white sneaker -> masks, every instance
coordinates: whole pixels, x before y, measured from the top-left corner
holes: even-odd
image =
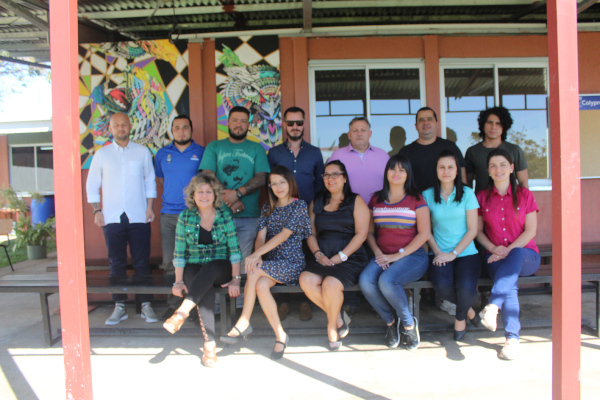
[[[145,319],[147,323],[154,323],[158,321],[158,317],[157,316],[153,310],[150,304],[143,304],[142,307],[141,313],[141,317]]]
[[[120,305],[116,305],[114,310],[110,317],[105,321],[106,326],[107,325],[115,325],[119,323],[119,322],[128,318],[128,315],[126,311],[125,307],[124,307]]]
[[[440,309],[448,313],[449,315],[454,316],[456,315],[456,304],[450,302],[446,300],[442,300],[442,301],[439,307],[440,307]]]
[[[493,332],[495,332],[497,328],[497,322],[498,308],[488,303],[484,308],[479,315],[481,319],[481,324],[486,328]]]
[[[517,358],[519,347],[519,339],[513,338],[509,338],[505,340],[505,344],[503,348],[499,354],[499,358],[505,360],[513,360]]]

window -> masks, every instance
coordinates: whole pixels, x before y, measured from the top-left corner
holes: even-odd
[[[35,191],[41,193],[54,192],[53,167],[53,159],[52,144],[48,145],[22,146],[10,146],[10,153],[11,157],[10,166],[10,181],[13,188],[18,191],[30,192]]]
[[[505,107],[510,111],[513,121],[512,127],[508,132],[507,141],[517,144],[523,149],[527,158],[530,186],[550,186],[549,149],[549,132],[547,60],[501,59],[503,60],[469,60],[467,65],[464,61],[441,60],[440,65],[443,104],[441,118],[446,138],[455,141],[464,154],[469,147],[481,141],[477,120],[480,111],[496,105]]]
[[[384,60],[371,63],[359,63],[355,60],[350,62],[310,62],[309,67],[311,107],[311,142],[322,150],[325,160],[334,151],[349,144],[347,136],[349,122],[356,116],[367,116],[372,126],[371,144],[395,154],[404,145],[413,141],[418,137],[415,127],[415,114],[424,102],[424,84],[422,63],[418,61],[403,60],[401,64],[396,60]]]

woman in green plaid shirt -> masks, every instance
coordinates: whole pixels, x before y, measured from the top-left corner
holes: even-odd
[[[216,345],[214,333],[215,285],[228,287],[230,297],[237,297],[240,293],[240,263],[242,258],[232,218],[228,212],[221,210],[223,187],[217,178],[202,173],[193,178],[185,190],[186,204],[188,208],[180,214],[177,224],[173,264],[175,268],[175,281],[172,291],[175,296],[183,297],[185,292],[185,301],[163,325],[172,334],[179,330],[192,309],[197,306],[204,340],[204,354],[201,360],[205,366],[212,367],[216,366]]]

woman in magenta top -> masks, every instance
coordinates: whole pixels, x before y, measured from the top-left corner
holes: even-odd
[[[389,348],[396,348],[400,342],[399,324],[402,323],[405,342],[408,350],[414,350],[419,347],[420,339],[417,319],[413,317],[403,285],[420,279],[427,271],[429,259],[423,245],[430,237],[430,214],[427,204],[416,188],[409,160],[403,155],[397,154],[390,158],[385,168],[383,188],[372,197],[369,203],[372,215],[367,241],[375,256],[364,269],[360,276],[359,283],[363,294],[387,325],[386,343]]]
[[[489,188],[481,191],[476,195],[480,205],[477,241],[486,249],[486,268],[494,283],[488,305],[480,313],[482,324],[491,331],[496,331],[498,310],[501,310],[502,321],[505,329],[506,343],[498,356],[502,359],[511,360],[515,358],[518,350],[520,325],[519,318],[518,287],[517,282],[519,276],[529,276],[534,274],[540,266],[539,250],[534,241],[536,233],[538,207],[532,194],[527,188],[517,187],[513,160],[509,153],[501,149],[496,149],[488,155]]]

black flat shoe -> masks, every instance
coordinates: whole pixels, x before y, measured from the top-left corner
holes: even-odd
[[[467,318],[470,322],[470,323],[476,327],[481,327],[481,318],[479,315],[479,313],[475,313],[475,317],[473,319]]]
[[[252,333],[253,329],[251,325],[247,325],[249,326],[243,331],[240,331],[235,325],[232,330],[234,330],[238,332],[238,336],[220,336],[220,341],[227,344],[234,344],[238,343],[240,337],[242,337],[244,341],[248,340],[248,336]]]
[[[454,340],[456,341],[460,341],[464,336],[466,332],[466,327],[464,330],[460,331],[454,330]]]
[[[277,341],[274,343],[283,345],[283,349],[280,352],[273,350],[271,354],[271,359],[276,360],[278,360],[282,358],[284,354],[286,348],[289,341],[289,335],[286,334],[286,338],[285,342]]]

